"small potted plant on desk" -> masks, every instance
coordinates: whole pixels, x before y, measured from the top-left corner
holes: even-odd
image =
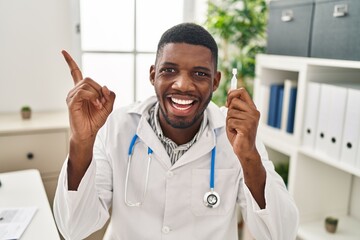
[[[21,108],[21,113],[22,119],[30,119],[31,117],[31,110],[30,106],[26,105]]]
[[[338,223],[338,219],[334,217],[326,217],[325,222],[325,227],[327,232],[331,233],[335,233],[337,228]]]

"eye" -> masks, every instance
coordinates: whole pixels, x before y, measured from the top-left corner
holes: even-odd
[[[197,71],[196,73],[195,71],[195,75],[200,77],[204,77],[208,76],[208,74],[204,72]]]
[[[173,68],[162,68],[161,70],[160,68],[160,73],[174,73],[175,71],[175,69]]]

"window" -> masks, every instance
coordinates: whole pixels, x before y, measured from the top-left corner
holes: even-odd
[[[193,0],[105,0],[101,1],[91,0],[80,0],[80,6],[82,67],[84,76],[89,76],[101,84],[107,86],[117,94],[115,106],[123,106],[138,100],[142,100],[155,93],[149,79],[149,73],[150,65],[154,64],[157,45],[158,41],[165,30],[174,25],[186,21],[195,21],[194,16],[193,18],[196,5]]]

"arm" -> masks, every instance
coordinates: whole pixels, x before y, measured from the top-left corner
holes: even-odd
[[[226,121],[226,132],[233,149],[239,160],[242,167],[244,180],[243,185],[240,189],[239,200],[244,218],[249,229],[256,239],[277,239],[282,240],[295,239],[298,225],[298,210],[293,200],[288,192],[282,179],[275,171],[272,162],[268,160],[267,153],[264,145],[256,139],[258,123],[260,116],[255,105],[248,94],[243,88],[230,91],[228,94],[227,105],[228,109]]]
[[[255,200],[262,210],[266,207],[265,197],[264,193],[266,180],[266,172],[261,160],[261,158],[256,147],[256,138],[258,123],[260,116],[260,114],[252,100],[244,88],[229,91],[226,105],[228,109],[226,120],[226,130],[228,138],[233,148],[234,152],[237,156],[241,164],[243,171],[245,182]]]
[[[93,159],[90,164],[76,191],[68,191],[68,158],[64,163],[58,180],[58,184],[54,201],[53,211],[56,222],[60,232],[65,239],[83,239],[102,227],[109,218],[109,209],[111,205],[112,193],[112,167],[109,162],[105,152],[104,145],[102,139],[103,134],[99,132],[94,145]]]
[[[104,225],[109,216],[108,210],[110,205],[111,193],[111,169],[103,151],[104,147],[98,134],[99,130],[104,124],[112,110],[115,98],[115,94],[89,78],[82,79],[82,75],[77,65],[68,53],[63,51],[65,59],[69,66],[75,84],[74,88],[70,91],[66,99],[68,107],[71,133],[69,156],[65,162],[60,174],[54,202],[54,213],[56,222],[60,231],[66,239],[82,239],[99,229]],[[101,184],[101,189],[96,187],[96,182]],[[92,160],[96,158],[96,162]]]

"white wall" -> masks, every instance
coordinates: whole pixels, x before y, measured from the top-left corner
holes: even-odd
[[[16,112],[25,104],[29,105],[36,111],[67,109],[65,99],[68,91],[72,86],[71,78],[66,64],[61,55],[61,50],[66,49],[72,52],[76,46],[76,36],[73,24],[74,14],[74,9],[69,5],[74,5],[75,0],[0,0],[0,112]]]

